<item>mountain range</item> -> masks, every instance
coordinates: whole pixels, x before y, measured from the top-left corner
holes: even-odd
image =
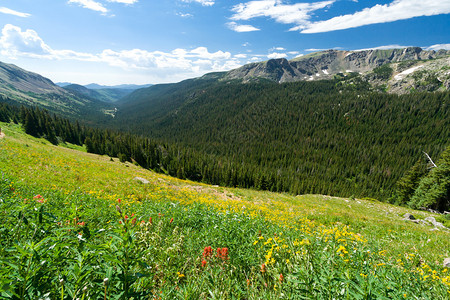
[[[332,50],[317,52],[302,56],[289,61],[283,58],[279,59],[274,59],[264,62],[249,64],[231,71],[224,77],[227,79],[241,79],[245,82],[257,78],[263,78],[278,82],[290,82],[304,80],[310,80],[331,79],[335,74],[356,72],[361,74],[369,72],[382,65],[407,61],[420,61],[450,57],[450,51],[445,50],[433,51],[427,51],[417,47],[411,47],[400,49],[347,51]]]
[[[49,79],[35,73],[27,71],[14,65],[0,62],[0,94],[5,102],[9,103],[32,106],[38,106],[70,118],[75,118],[83,115],[87,117],[94,117],[102,115],[110,109],[107,105],[96,99],[80,95],[69,91],[56,85]]]
[[[410,47],[401,49],[348,51],[332,50],[317,52],[289,60],[283,58],[248,64],[230,71],[207,74],[201,77],[171,84],[106,86],[91,84],[84,86],[68,83],[55,84],[50,80],[38,74],[32,73],[10,64],[0,63],[0,93],[10,101],[28,105],[37,105],[70,117],[88,115],[95,119],[107,115],[114,116],[115,106],[125,111],[144,105],[152,108],[141,110],[140,115],[151,114],[156,108],[148,103],[162,103],[164,107],[177,105],[190,99],[212,85],[233,82],[245,83],[266,81],[280,83],[303,81],[330,80],[338,80],[341,86],[357,86],[372,91],[402,94],[417,91],[445,91],[450,89],[450,50],[427,51],[417,47]]]

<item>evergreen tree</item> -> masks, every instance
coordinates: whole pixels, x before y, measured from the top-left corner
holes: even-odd
[[[421,179],[427,172],[426,165],[422,159],[419,159],[410,170],[408,170],[404,176],[397,182],[396,187],[396,192],[394,197],[393,202],[398,205],[406,205],[410,200],[418,186]]]
[[[27,111],[25,114],[23,126],[25,133],[37,137],[38,135],[38,126],[39,126],[38,122],[35,117],[32,111]]]
[[[428,175],[422,178],[409,203],[411,207],[416,208],[424,207],[427,208],[432,208],[439,211],[450,210],[450,146],[441,154],[441,159],[437,162],[437,166],[430,171]]]

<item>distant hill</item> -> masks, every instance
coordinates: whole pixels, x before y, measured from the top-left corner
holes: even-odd
[[[101,85],[93,83],[87,85],[83,85],[87,88],[92,89],[121,89],[134,90],[148,87],[153,85],[151,84],[140,85],[130,84],[125,84],[110,86]]]
[[[60,87],[64,87],[72,84],[74,83],[66,82],[56,82],[55,84]]]
[[[88,97],[92,99],[108,103],[112,103],[117,101],[127,95],[135,91],[131,89],[111,88],[95,89],[91,89],[81,85],[73,84],[69,84],[71,85],[64,86],[64,89],[71,92],[79,95],[83,97]]]
[[[9,103],[43,107],[52,112],[59,113],[64,116],[72,118],[83,116],[87,119],[100,117],[106,115],[110,107],[95,99],[70,92],[56,85],[49,79],[35,73],[27,71],[12,64],[8,64],[0,62],[0,94],[3,100]]]

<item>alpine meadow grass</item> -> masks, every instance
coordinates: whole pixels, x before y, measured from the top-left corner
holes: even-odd
[[[44,140],[28,137],[17,125],[0,123],[6,135],[0,142],[0,297],[15,299],[448,299],[450,295],[450,270],[442,266],[443,259],[450,256],[450,234],[448,230],[431,231],[431,227],[401,220],[406,211],[422,219],[434,214],[422,211],[416,211],[379,202],[372,199],[348,199],[319,195],[292,195],[212,186],[176,179],[149,171],[129,163],[122,163],[116,158],[87,154],[81,148],[54,146]],[[150,183],[144,183],[136,178],[144,178]]]

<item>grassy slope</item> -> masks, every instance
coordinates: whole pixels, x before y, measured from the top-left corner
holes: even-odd
[[[237,214],[230,221],[225,217],[218,217],[221,222],[235,222],[238,215],[245,215],[251,219],[241,219],[248,226],[260,226],[259,234],[272,237],[277,228],[283,228],[292,240],[296,239],[297,228],[311,223],[305,219],[314,221],[314,228],[341,228],[342,224],[348,225],[350,230],[367,240],[372,252],[377,252],[393,260],[406,257],[412,253],[419,258],[418,264],[425,262],[442,272],[442,262],[445,257],[450,257],[450,233],[446,231],[430,231],[431,227],[403,221],[401,216],[408,211],[418,218],[423,218],[434,215],[427,212],[415,211],[378,202],[358,199],[353,200],[319,195],[306,195],[296,196],[249,190],[215,187],[176,179],[148,171],[131,164],[124,164],[104,156],[93,155],[74,149],[54,146],[43,140],[32,138],[24,134],[17,125],[0,123],[2,130],[6,134],[6,138],[0,140],[0,166],[1,174],[15,181],[12,185],[26,188],[36,194],[49,195],[53,193],[68,196],[58,205],[70,205],[72,195],[82,194],[98,202],[99,207],[106,211],[110,207],[114,207],[118,198],[122,199],[123,210],[143,215],[148,213],[149,209],[163,209],[180,219],[179,225],[195,222],[186,210],[198,204],[213,215],[217,213],[223,216]],[[238,244],[249,244],[256,243],[258,228],[241,228],[248,236],[236,238],[233,243],[227,236],[215,237],[224,234],[220,231],[200,232],[195,238],[204,241],[204,246],[219,241],[226,242],[231,252],[238,253]],[[190,290],[188,279],[182,290],[185,294],[202,296],[201,292]],[[269,252],[261,245],[261,263]],[[134,177],[140,177],[150,180],[149,184],[142,184]],[[255,289],[248,296],[257,298],[261,290]],[[191,248],[201,247],[190,241]],[[258,278],[249,276],[251,282],[256,282]],[[91,221],[101,222],[99,215]],[[246,259],[246,263],[251,265],[252,259]],[[245,259],[231,261],[237,264]],[[188,232],[195,233],[194,226]],[[233,232],[240,227],[231,227]],[[194,286],[203,286],[194,282]],[[303,235],[297,234],[300,240]],[[105,221],[104,225],[112,221]]]

